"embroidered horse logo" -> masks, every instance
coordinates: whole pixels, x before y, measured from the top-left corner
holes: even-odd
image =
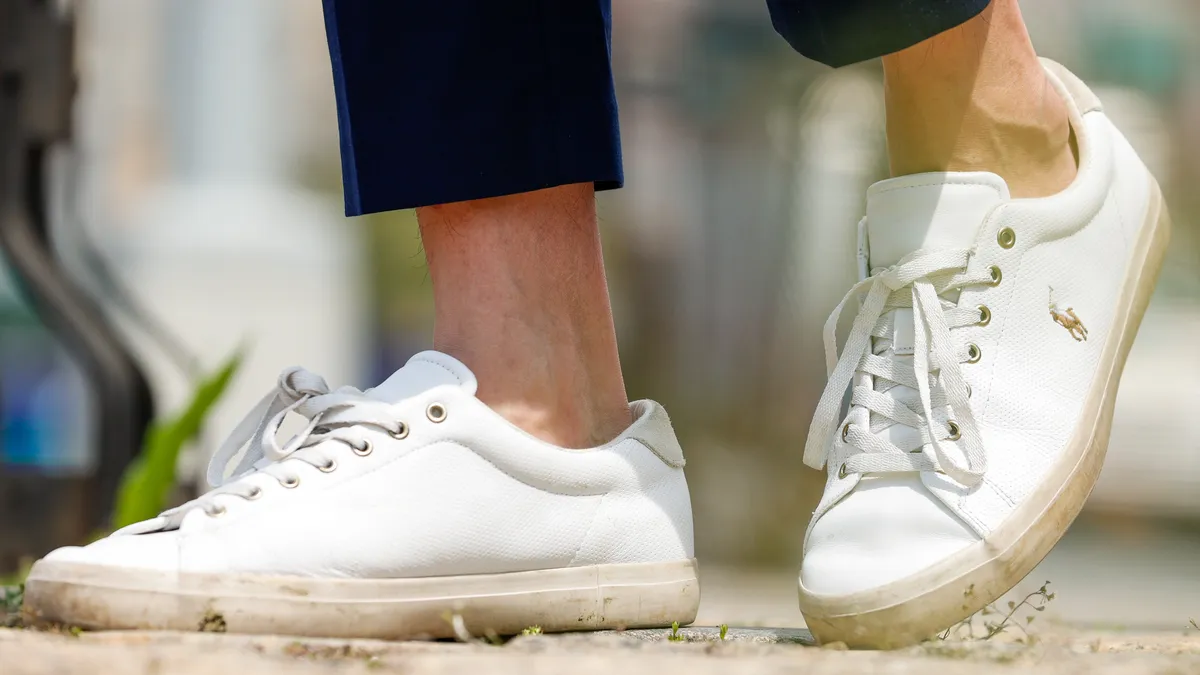
[[[1059,309],[1053,298],[1053,289],[1050,287],[1049,304],[1049,309],[1050,315],[1054,321],[1068,330],[1076,341],[1087,341],[1088,331],[1081,320],[1076,314],[1073,309],[1069,307],[1064,311]]]

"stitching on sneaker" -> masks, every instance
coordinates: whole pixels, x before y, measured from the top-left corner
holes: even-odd
[[[607,498],[611,493],[606,491],[602,496],[594,511],[589,525],[578,545],[570,561],[567,563],[567,567],[575,566],[582,548],[586,544],[594,529],[599,518],[600,512]]]
[[[436,366],[444,370],[451,375],[458,384],[463,384],[463,380],[453,371],[442,364],[425,358],[419,359],[421,362]]]
[[[686,465],[686,459],[680,462],[669,459],[660,452],[649,442],[638,436],[632,435],[627,437],[638,442],[649,451],[661,460],[665,464],[670,467],[677,469],[683,469]]]
[[[881,195],[899,191],[929,187],[935,187],[947,185],[984,187],[990,189],[999,196],[1003,194],[993,185],[982,182],[951,178],[947,179],[928,182],[917,183],[909,185],[890,187],[873,192],[872,195]]]
[[[999,358],[992,358],[988,367],[988,381],[987,394],[983,401],[979,411],[979,416],[986,419],[988,409],[994,389],[995,372]],[[1011,312],[1003,312],[993,345],[993,348],[998,350],[1000,346],[1006,338]],[[997,305],[1002,306],[1006,303],[1010,303],[1018,285],[1013,278],[1008,285],[1006,294]],[[1015,274],[1021,271],[1023,265],[1017,265]],[[1025,257],[1023,253],[1019,256],[1019,260],[1022,264]],[[995,321],[995,313],[993,313],[993,321]]]
[[[993,489],[997,495],[1011,507],[1017,507],[1017,501],[1012,498],[1000,485],[995,482],[985,478],[985,480]]]

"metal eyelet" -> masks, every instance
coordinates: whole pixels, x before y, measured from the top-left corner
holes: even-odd
[[[843,479],[847,477],[848,473],[847,472],[847,466],[844,462],[840,467],[838,473],[838,477]]]
[[[292,489],[296,488],[300,483],[300,478],[296,476],[290,476],[285,479],[279,481],[280,485],[285,488]]]
[[[1001,283],[1002,277],[1001,269],[997,266],[994,265],[989,268],[990,280],[990,286],[997,286]]]
[[[407,424],[403,422],[399,422],[396,430],[388,430],[389,435],[398,440],[402,440],[409,435],[409,428]]]
[[[215,505],[210,508],[205,510],[206,514],[211,517],[217,517],[221,516],[225,514],[227,510],[223,505]]]
[[[847,438],[850,427],[850,425],[848,422],[843,426],[841,434],[841,438],[843,442],[847,442]]]
[[[446,407],[439,403],[433,403],[428,406],[426,413],[429,420],[435,423],[440,423],[446,419],[447,415]]]
[[[950,435],[948,436],[948,440],[955,441],[959,440],[961,437],[961,431],[959,427],[955,422],[951,420],[947,424],[949,431]]]
[[[1014,232],[1011,228],[1005,227],[1000,230],[997,235],[998,244],[1005,249],[1011,249],[1015,244],[1016,237]]]
[[[364,457],[371,454],[373,447],[369,440],[364,439],[361,446],[351,445],[351,449],[356,455]]]
[[[966,384],[967,396],[969,398],[973,397],[973,392],[972,388],[970,384]]]
[[[260,487],[254,486],[245,496],[245,498],[250,501],[256,500],[262,496],[263,491]]]
[[[337,465],[336,460],[330,459],[327,463],[318,467],[319,470],[325,473],[330,473],[337,469]]]
[[[985,305],[979,305],[978,309],[980,317],[976,324],[979,326],[985,326],[990,323],[992,316],[990,309]]]
[[[976,363],[981,359],[982,353],[980,348],[976,344],[972,343],[968,345],[967,353],[968,357],[967,363]]]

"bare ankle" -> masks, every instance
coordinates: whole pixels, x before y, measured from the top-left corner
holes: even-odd
[[[1047,78],[1029,40],[1016,0],[995,0],[983,14],[962,26],[884,59],[889,157],[893,175],[938,171],[992,171],[1005,179],[1014,197],[1039,197],[1059,192],[1075,178],[1076,165],[1067,106]]]
[[[611,440],[628,426],[630,415],[621,373],[600,248],[592,187],[589,183],[417,211],[433,284],[436,311],[434,347],[466,362],[480,381],[478,397],[515,425],[538,438],[565,447],[591,447]]]
[[[544,402],[540,405],[527,400],[511,402],[489,401],[484,398],[485,403],[508,421],[536,438],[560,447],[577,449],[597,447],[613,440],[628,428],[631,422],[631,415],[627,406],[619,411],[601,409],[590,402],[579,401],[572,405],[564,405],[559,402]]]

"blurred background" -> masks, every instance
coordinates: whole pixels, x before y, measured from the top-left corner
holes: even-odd
[[[95,381],[105,369],[79,351],[104,352],[103,343],[72,347],[70,331],[35,309],[49,302],[16,280],[17,261],[0,259],[0,571],[92,532],[106,516],[98,511],[120,449],[98,431],[109,421],[175,412],[186,405],[199,379],[241,348],[245,363],[179,462],[177,499],[200,487],[207,457],[287,365],[303,364],[334,383],[370,387],[431,342],[431,296],[414,215],[395,212],[351,220],[342,218],[336,118],[319,0],[92,0],[73,3],[75,92],[70,144],[48,144],[36,158],[48,179],[34,191],[47,206],[39,218],[61,271],[131,357],[122,395],[148,398],[132,410],[112,412],[118,396]],[[614,0],[614,66],[620,102],[627,188],[599,196],[609,275],[630,396],[660,400],[670,410],[688,454],[700,556],[710,577],[701,621],[733,622],[741,602],[768,603],[781,623],[796,622],[794,579],[806,522],[820,495],[824,477],[801,464],[803,437],[825,377],[819,327],[855,278],[854,239],[867,185],[886,176],[881,75],[877,61],[835,71],[797,57],[772,31],[763,2],[748,0]],[[1163,185],[1177,225],[1168,263],[1123,378],[1106,469],[1085,514],[1034,577],[1057,585],[1056,613],[1070,622],[1179,628],[1200,612],[1200,438],[1189,418],[1200,409],[1200,226],[1200,5],[1190,0],[1026,0],[1022,7],[1040,53],[1061,61],[1089,82]]]

